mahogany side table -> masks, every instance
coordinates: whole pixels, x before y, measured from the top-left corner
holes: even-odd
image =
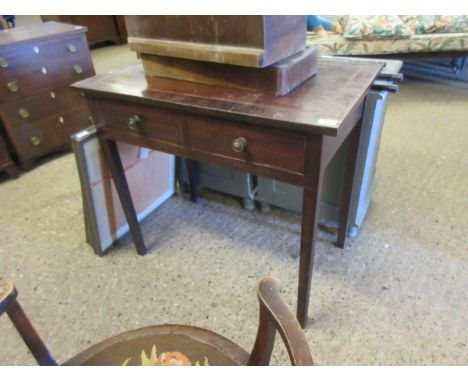
[[[339,60],[324,58],[319,61],[316,75],[285,96],[275,96],[167,79],[146,78],[140,63],[78,82],[72,85],[86,94],[109,167],[124,210],[137,251],[141,256],[147,252],[115,142],[121,141],[195,160],[224,166],[300,186],[304,188],[301,230],[297,317],[302,327],[306,325],[313,263],[319,200],[324,169],[345,140],[350,139],[341,203],[337,245],[343,249],[346,234],[354,171],[366,96],[374,80],[382,68],[382,64]]]

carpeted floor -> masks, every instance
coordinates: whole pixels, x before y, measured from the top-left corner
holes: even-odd
[[[146,257],[138,257],[128,236],[106,257],[97,257],[85,242],[80,186],[72,153],[46,160],[34,170],[12,181],[0,176],[0,275],[15,282],[20,292],[20,300],[36,327],[60,362],[98,341],[122,331],[147,325],[170,322],[195,325],[217,331],[250,350],[255,338],[258,316],[255,286],[259,276],[271,273],[281,280],[284,287],[283,295],[295,311],[298,259],[291,256],[299,251],[300,217],[276,210],[266,213],[244,211],[235,199],[208,192],[197,205],[179,197],[173,197],[143,223],[143,233],[151,249]],[[468,339],[466,320],[468,313],[468,95],[466,91],[439,84],[406,81],[397,95],[390,98],[378,161],[379,184],[366,222],[359,236],[347,242],[345,250],[336,249],[327,233],[320,233],[306,335],[316,362],[322,365],[466,365],[468,361]],[[0,365],[35,364],[34,360],[6,317],[0,317]],[[103,48],[92,52],[97,73],[135,61],[135,55],[125,46]],[[279,339],[273,355],[273,364],[288,364],[287,354]]]

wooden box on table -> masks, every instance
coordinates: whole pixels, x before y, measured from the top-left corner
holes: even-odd
[[[150,87],[158,89],[159,79],[167,78],[237,89],[280,95],[286,94],[316,73],[317,52],[316,48],[306,48],[306,16],[126,16],[130,47],[140,55]]]
[[[25,169],[29,169],[35,159],[51,152],[70,148],[70,135],[90,125],[90,114],[85,100],[81,93],[75,89],[70,88],[70,84],[95,74],[85,34],[87,28],[53,22],[0,31],[0,117],[9,140],[14,150],[15,155]]]

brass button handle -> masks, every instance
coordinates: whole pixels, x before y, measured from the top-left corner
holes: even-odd
[[[15,92],[18,90],[18,86],[16,81],[12,81],[7,83],[7,86],[10,91]]]
[[[247,146],[247,142],[245,138],[241,137],[240,137],[233,140],[231,146],[234,152],[239,153],[243,151],[246,147]]]
[[[41,141],[38,137],[34,136],[30,138],[31,143],[35,146],[38,146],[41,142]]]
[[[29,116],[30,115],[28,110],[24,108],[23,108],[18,111],[18,112],[21,117],[25,119],[27,119]]]
[[[6,59],[2,58],[0,58],[0,67],[5,68],[7,68],[9,65],[8,61]]]
[[[67,50],[71,53],[77,52],[76,51],[76,46],[74,44],[70,43],[68,44],[67,45]]]
[[[132,115],[128,120],[128,127],[132,130],[134,130],[141,126],[142,121],[140,116],[136,115]]]
[[[82,67],[79,65],[75,65],[74,64],[73,69],[76,73],[81,74],[83,71]]]

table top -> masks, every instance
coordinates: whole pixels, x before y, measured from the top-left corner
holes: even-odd
[[[278,96],[219,87],[169,79],[151,78],[152,85],[150,90],[141,63],[136,64],[83,80],[72,85],[90,95],[115,98],[220,118],[246,122],[289,130],[336,136],[346,118],[365,97],[369,88],[383,66],[382,63],[342,61],[331,58],[321,58],[318,62],[317,74],[286,95]]]

